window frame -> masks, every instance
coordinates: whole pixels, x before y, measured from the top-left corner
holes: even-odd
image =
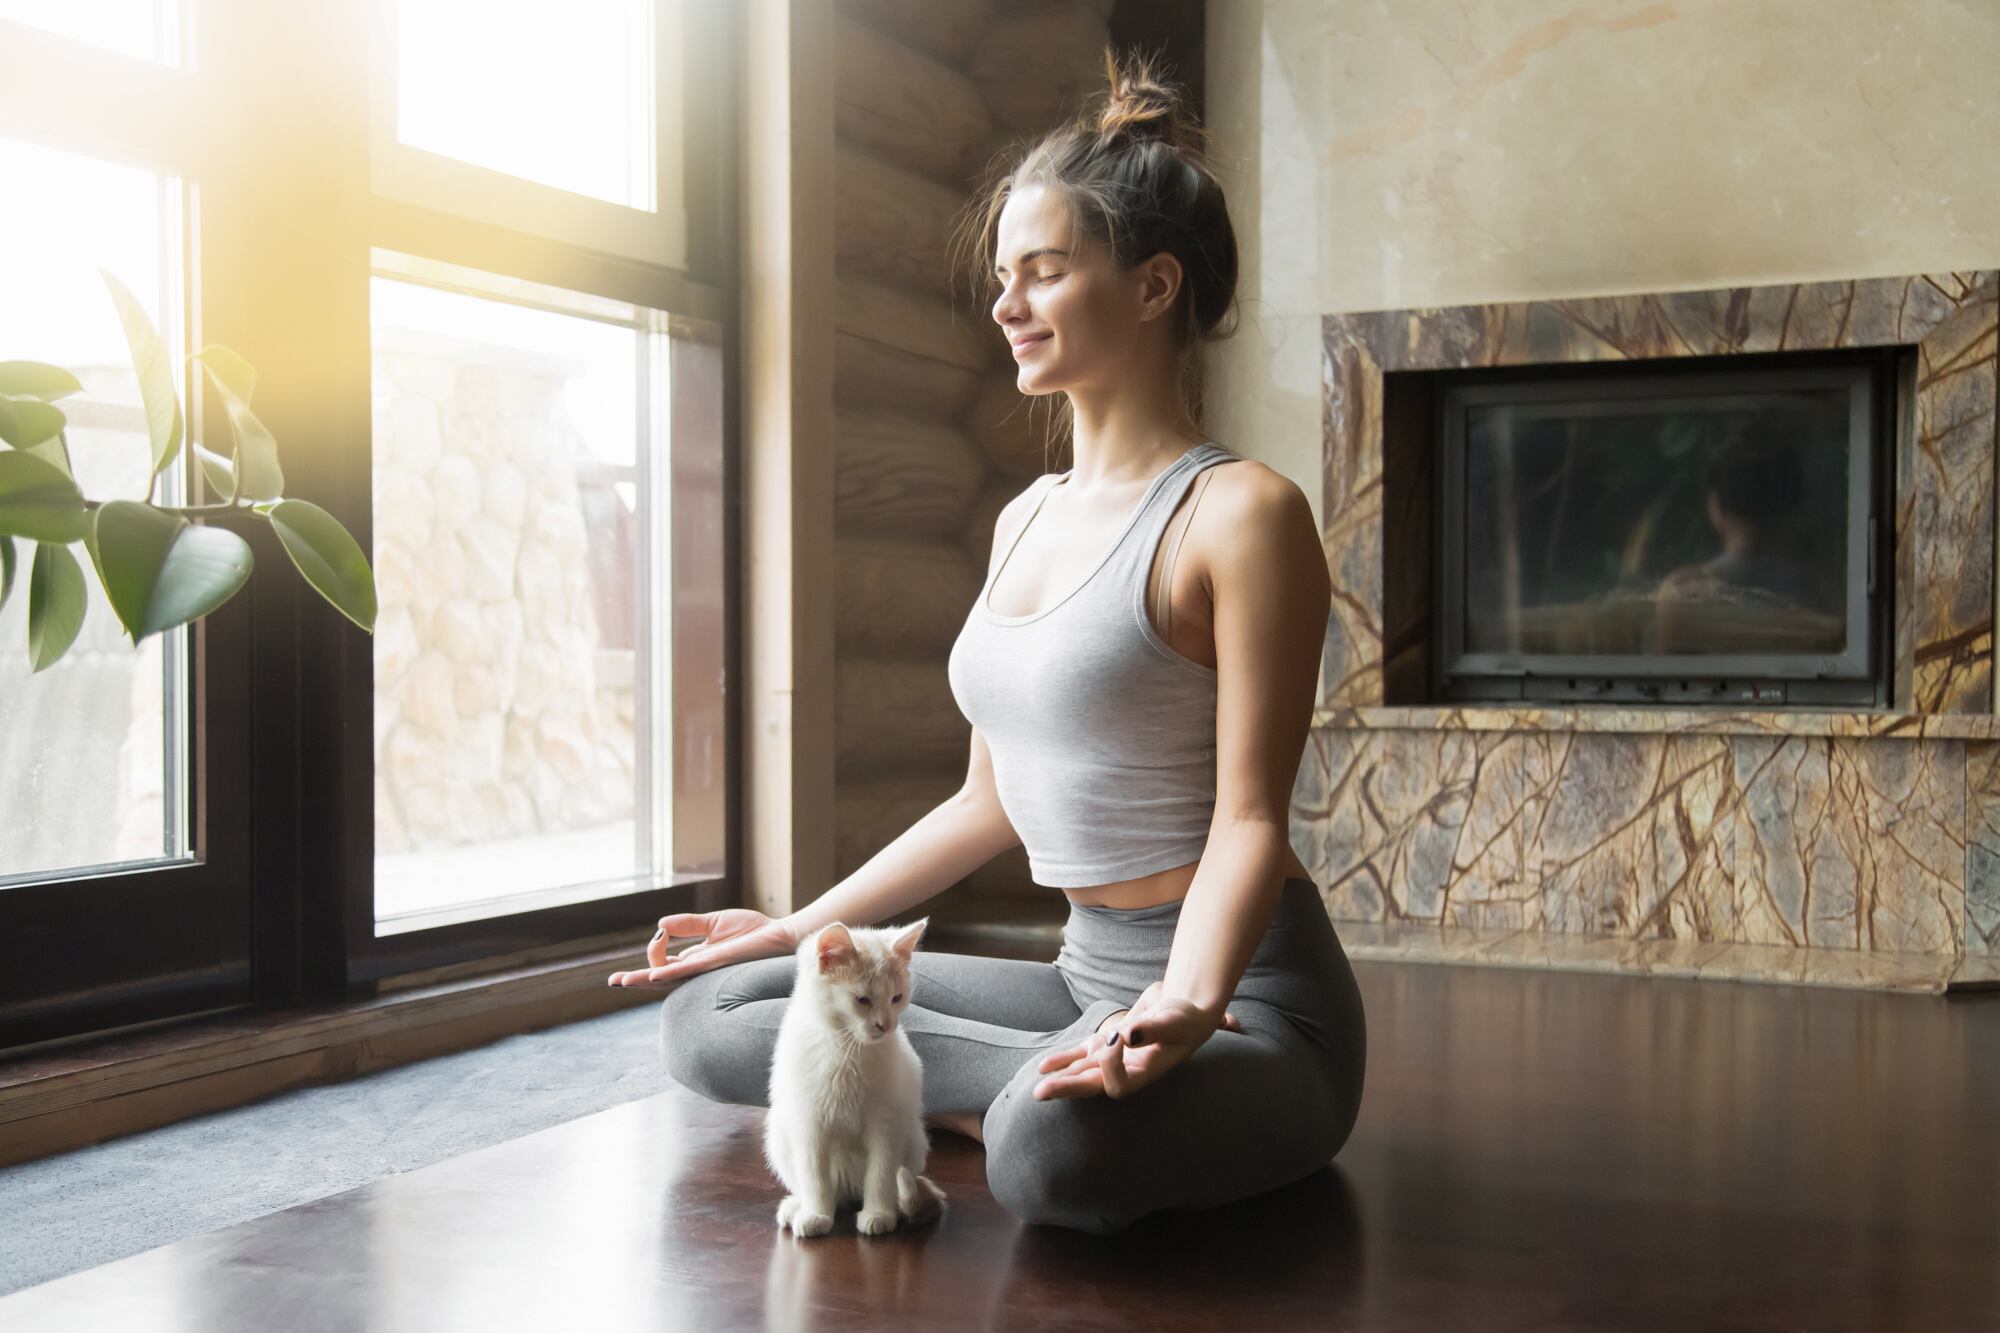
[[[186,347],[227,342],[260,367],[258,410],[279,439],[290,495],[320,503],[372,550],[368,283],[376,247],[650,307],[713,327],[710,355],[670,369],[720,394],[722,679],[737,679],[739,606],[737,495],[738,259],[735,255],[740,17],[730,0],[655,0],[678,9],[689,49],[714,57],[688,61],[677,99],[686,266],[675,268],[381,195],[372,188],[369,6],[270,6],[262,0],[192,0],[190,57],[176,67],[144,62],[0,20],[0,39],[22,50],[24,76],[0,91],[0,134],[160,171],[183,182]],[[635,956],[660,913],[723,907],[740,901],[740,722],[736,691],[724,693],[722,873],[678,876],[625,895],[387,935],[374,934],[373,642],[307,588],[269,532],[251,532],[258,572],[232,601],[189,628],[189,865],[41,881],[0,891],[0,960],[23,969],[0,990],[0,1051],[249,1005],[283,1006],[373,995],[406,974],[630,932]],[[208,407],[182,368],[190,438],[210,438]],[[539,186],[570,204],[582,196]]]

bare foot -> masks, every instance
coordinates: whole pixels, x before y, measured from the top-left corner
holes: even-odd
[[[983,1143],[982,1129],[983,1115],[976,1113],[939,1113],[925,1117],[927,1123],[935,1127],[942,1128]]]

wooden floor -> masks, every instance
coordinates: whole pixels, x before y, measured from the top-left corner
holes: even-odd
[[[2000,1330],[2000,1002],[1742,984],[1384,964],[1359,966],[1370,1020],[1369,1086],[1357,1133],[1331,1169],[1263,1199],[1103,1238],[1019,1226],[986,1195],[979,1148],[939,1133],[931,1165],[952,1206],[936,1230],[860,1239],[846,1214],[831,1237],[803,1242],[774,1232],[775,1189],[758,1154],[759,1113],[670,1093],[0,1299],[0,1329],[120,1330],[921,1328],[1370,1329]]]

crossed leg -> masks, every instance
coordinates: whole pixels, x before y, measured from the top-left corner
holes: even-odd
[[[988,1183],[996,1200],[1021,1219],[1103,1234],[1118,1231],[1151,1212],[1205,1208],[1248,1197],[1302,1178],[1329,1163],[1352,1127],[1360,1096],[1358,1071],[1352,1078],[1270,1004],[1238,997],[1230,1003],[1243,1031],[1219,1030],[1159,1080],[1122,1099],[1094,1096],[1036,1101],[1031,1092],[1041,1076],[1032,1060],[1017,1071],[990,1106],[984,1124]]]
[[[1080,1008],[1053,964],[942,952],[918,952],[913,959],[914,984],[901,1024],[923,1063],[924,1111],[933,1116],[980,1115],[1024,1068],[1030,1071],[1044,1052],[1074,1044],[1121,1004],[1104,1000]],[[739,963],[701,973],[682,982],[662,1002],[659,1053],[676,1081],[715,1100],[744,1105],[768,1106],[769,1071],[777,1034],[797,970],[794,958],[772,958]]]

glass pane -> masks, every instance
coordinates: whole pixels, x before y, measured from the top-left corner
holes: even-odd
[[[1846,643],[1850,457],[1845,390],[1805,390],[1663,398],[1616,408],[1592,402],[1471,406],[1466,414],[1466,647],[1471,652],[1525,654],[1838,654]]]
[[[0,20],[14,21],[135,58],[175,65],[179,63],[179,14],[182,6],[175,0],[0,0]]]
[[[185,632],[147,637],[136,649],[123,635],[80,542],[68,548],[83,570],[89,601],[79,639],[54,667],[32,674],[27,653],[28,579],[35,545],[16,539],[17,574],[13,595],[0,613],[0,880],[181,855],[186,851],[182,672]],[[77,374],[86,391],[63,400],[71,465],[86,495],[95,499],[145,496],[151,456],[129,349],[97,266],[113,272],[143,301],[178,361],[182,314],[178,252],[178,188],[152,173],[0,138],[0,176],[20,198],[50,201],[43,207],[9,209],[0,255],[0,358],[54,362]],[[182,501],[172,469],[153,498],[168,504]]]
[[[396,134],[407,145],[573,192],[644,210],[654,209],[653,0],[572,0],[559,6],[542,0],[396,0]]]
[[[630,891],[657,875],[645,728],[646,562],[652,511],[643,407],[651,384],[641,373],[653,334],[641,328],[378,275],[373,282],[375,568],[381,607],[376,636],[376,918],[405,929],[492,912]]]

